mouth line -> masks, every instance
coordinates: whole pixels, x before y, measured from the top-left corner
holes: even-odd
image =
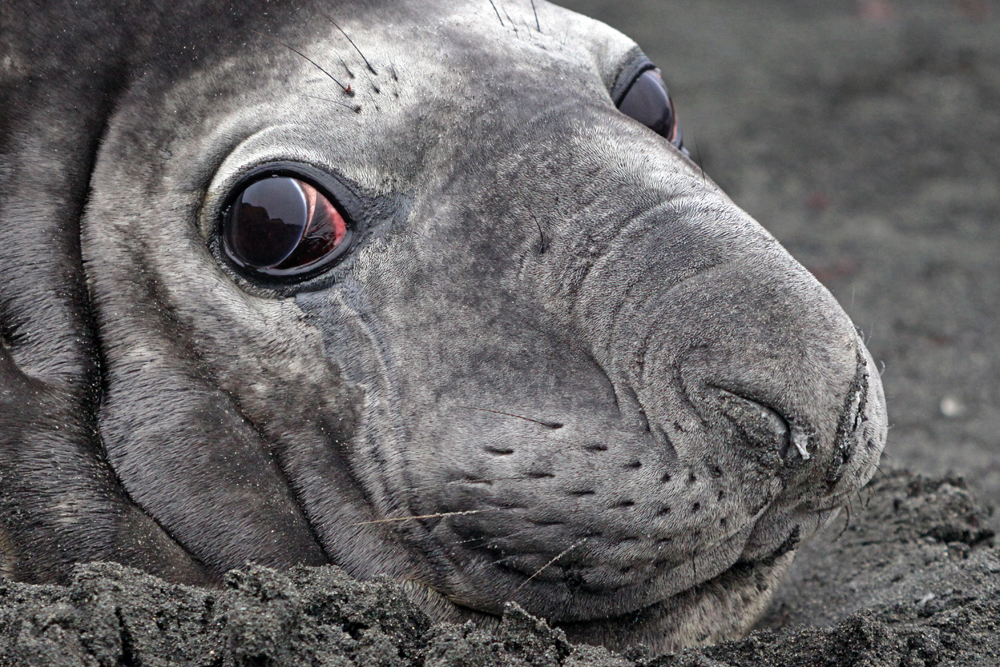
[[[783,556],[793,552],[799,540],[791,537],[765,557],[753,560],[745,560],[739,559],[728,568],[715,576],[700,582],[657,601],[627,612],[584,621],[551,621],[552,625],[562,628],[589,627],[596,625],[640,622],[645,615],[654,618],[658,616],[658,610],[685,598],[699,599],[719,589],[735,591],[740,588],[734,584],[740,579],[748,577],[765,568],[774,567]]]
[[[579,628],[626,622],[647,616],[656,617],[659,610],[685,599],[697,600],[718,590],[738,590],[730,584],[775,566],[783,556],[794,552],[800,541],[800,530],[798,525],[780,545],[764,556],[751,559],[738,558],[722,571],[708,578],[701,580],[661,598],[634,608],[591,618],[573,619],[560,619],[526,608],[526,612],[544,619],[554,627]],[[465,618],[473,618],[489,622],[498,622],[502,614],[477,608],[454,600],[448,596],[444,596]],[[641,584],[632,583],[602,591],[602,596],[621,594],[626,590],[635,588]],[[500,607],[510,602],[519,602],[508,598]],[[529,576],[525,583],[531,580]]]
[[[553,627],[582,631],[606,625],[611,626],[652,622],[660,617],[660,610],[686,598],[695,602],[717,590],[735,591],[739,590],[739,580],[751,577],[759,571],[774,567],[786,555],[794,552],[799,540],[796,532],[765,557],[752,560],[739,559],[719,574],[695,584],[654,602],[621,613],[582,620],[561,620],[541,617]],[[477,620],[491,625],[499,622],[503,615],[478,609],[449,600],[450,603],[463,618]],[[536,615],[529,610],[525,610],[530,614]]]

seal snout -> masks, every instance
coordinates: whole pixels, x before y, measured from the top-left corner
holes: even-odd
[[[775,475],[783,482],[783,496],[799,503],[855,491],[869,479],[885,441],[885,410],[880,381],[867,351],[847,324],[831,331],[822,320],[823,329],[806,319],[787,327],[798,332],[790,336],[773,336],[769,346],[744,345],[741,349],[722,340],[713,346],[698,346],[677,363],[681,367],[683,397],[700,419],[700,426],[723,454],[734,457],[733,466],[750,465],[762,473]],[[734,329],[747,330],[745,323],[738,322]],[[805,346],[825,349],[814,352]]]
[[[878,375],[849,321],[829,294],[802,268],[774,255],[716,265],[672,286],[643,293],[638,287],[612,328],[600,331],[600,355],[562,346],[556,338],[541,338],[548,364],[504,365],[504,377],[535,387],[543,376],[554,389],[539,403],[499,395],[487,407],[460,410],[462,418],[435,420],[435,440],[463,442],[463,455],[412,470],[411,488],[427,489],[413,515],[449,514],[427,525],[431,542],[463,576],[448,593],[461,606],[496,614],[502,601],[513,600],[530,612],[559,623],[585,623],[672,605],[682,599],[702,600],[699,590],[744,578],[756,615],[770,596],[757,588],[757,577],[775,582],[790,563],[797,544],[815,534],[870,476],[884,441],[885,415]],[[571,380],[574,395],[562,390]]]
[[[672,289],[668,303],[651,294],[643,366],[632,378],[651,423],[666,426],[680,468],[693,468],[709,457],[726,495],[725,503],[701,504],[726,525],[710,532],[699,526],[701,539],[690,551],[699,554],[723,537],[745,529],[736,563],[771,563],[817,532],[870,479],[885,441],[885,407],[878,373],[851,323],[830,294],[812,276],[788,259],[762,253],[720,266]],[[673,529],[690,532],[700,518],[677,516]]]

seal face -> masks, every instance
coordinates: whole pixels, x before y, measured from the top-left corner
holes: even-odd
[[[271,566],[336,563],[357,577],[394,576],[438,618],[492,617],[511,599],[581,640],[619,647],[641,642],[661,651],[738,636],[760,615],[800,542],[816,532],[870,478],[885,440],[886,419],[879,375],[847,316],[823,287],[687,159],[663,79],[630,40],[612,29],[542,2],[500,8],[487,0],[242,5],[237,13],[189,0],[165,10],[125,3],[78,3],[74,15],[17,18],[3,33],[0,227],[0,536],[6,573],[25,580],[59,580],[77,561],[114,559],[180,581],[209,582],[248,560]]]

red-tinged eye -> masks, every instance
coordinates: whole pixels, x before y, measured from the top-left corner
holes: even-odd
[[[331,199],[311,184],[294,177],[274,175],[255,181],[242,190],[224,215],[222,236],[225,253],[236,264],[251,271],[271,276],[294,276],[314,271],[324,266],[341,254],[350,238],[351,230],[345,218]]]
[[[622,112],[648,127],[668,140],[672,140],[676,129],[676,121],[672,104],[665,85],[658,71],[654,70],[645,70],[632,84],[626,92],[619,106]]]
[[[683,145],[680,127],[677,120],[673,104],[659,70],[653,67],[643,55],[627,68],[621,80],[616,84],[613,92],[616,105],[621,112],[646,126],[669,141],[687,155]]]

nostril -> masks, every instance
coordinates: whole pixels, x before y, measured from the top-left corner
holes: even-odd
[[[792,427],[787,419],[779,412],[759,402],[722,388],[713,386],[721,413],[725,415],[735,428],[738,435],[749,447],[762,453],[771,453],[777,455],[781,460],[788,461],[790,456],[796,455],[807,461],[810,457],[808,450],[808,435]]]
[[[855,451],[858,441],[858,428],[867,421],[867,398],[869,391],[869,376],[865,357],[859,349],[857,356],[857,370],[844,400],[834,439],[834,455],[825,474],[828,487],[831,491],[841,480]]]

